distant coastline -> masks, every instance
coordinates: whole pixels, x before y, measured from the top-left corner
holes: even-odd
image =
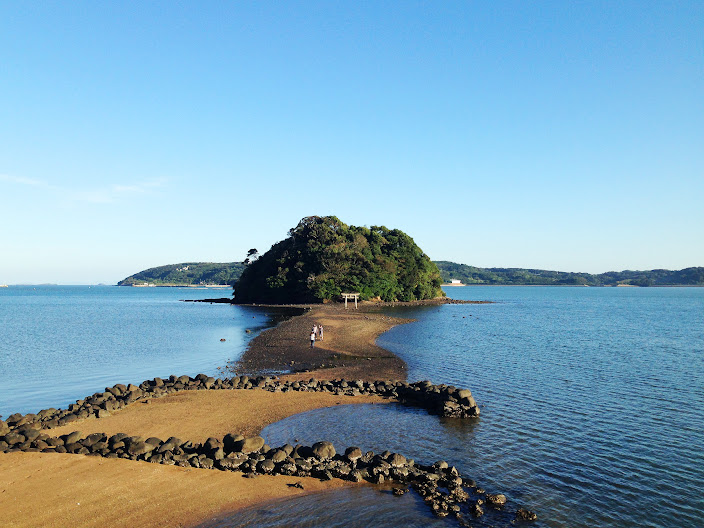
[[[137,287],[141,288],[148,287],[174,287],[181,288],[185,287],[192,288],[212,288],[216,289],[231,288],[233,287],[231,285],[213,284],[199,284],[177,283],[167,283],[163,284],[145,283],[139,284],[138,282],[133,284],[128,284],[118,285],[120,286]]]
[[[646,287],[665,286],[704,286],[704,267],[692,267],[679,270],[670,270],[658,269],[643,271],[634,271],[628,270],[598,274],[581,273],[519,268],[482,268],[446,261],[434,261],[440,272],[444,286],[498,285],[543,286],[642,286]],[[244,263],[235,262],[231,263],[184,263],[161,266],[142,271],[120,281],[118,286],[130,286],[149,285],[171,287],[233,287],[245,267]]]

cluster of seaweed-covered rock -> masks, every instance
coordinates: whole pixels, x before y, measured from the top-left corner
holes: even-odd
[[[171,376],[167,381],[157,378],[143,382],[140,386],[119,384],[79,401],[64,410],[48,409],[35,414],[15,414],[0,422],[0,452],[41,452],[68,453],[146,461],[152,463],[240,472],[249,477],[260,475],[282,475],[319,478],[325,480],[336,478],[354,482],[389,483],[395,485],[394,494],[401,495],[410,487],[416,490],[437,517],[454,516],[463,523],[466,515],[480,517],[487,506],[505,516],[514,513],[517,520],[534,520],[535,514],[523,509],[513,512],[505,510],[506,496],[488,494],[469,479],[462,478],[457,469],[442,461],[429,466],[418,464],[398,453],[363,451],[357,447],[348,447],[343,454],[338,454],[331,442],[319,442],[311,446],[287,445],[271,448],[261,436],[246,438],[231,433],[221,438],[209,438],[202,444],[171,437],[165,440],[154,437],[146,438],[120,433],[109,436],[103,432],[85,435],[78,431],[58,436],[48,435],[46,430],[92,416],[102,417],[133,402],[184,390],[240,389],[262,389],[276,392],[297,391],[317,391],[345,395],[374,394],[422,407],[445,416],[474,417],[480,413],[469,391],[443,385],[433,385],[427,381],[415,383],[381,381],[373,382],[337,380],[333,381],[283,381],[268,377],[217,379],[201,374],[194,378]]]

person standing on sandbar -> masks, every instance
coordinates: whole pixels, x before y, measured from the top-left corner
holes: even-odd
[[[323,341],[323,327],[322,325],[318,325],[318,334],[321,341]]]
[[[316,335],[315,331],[311,331],[310,338],[310,347],[313,348],[315,343]]]

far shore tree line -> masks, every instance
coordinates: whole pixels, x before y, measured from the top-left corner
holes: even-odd
[[[281,303],[322,302],[339,299],[342,292],[358,292],[362,300],[376,298],[386,301],[406,301],[428,299],[444,295],[440,285],[456,279],[468,285],[674,286],[704,286],[704,267],[693,267],[675,271],[660,269],[645,271],[624,271],[595,274],[512,268],[482,268],[446,261],[433,261],[402,231],[381,226],[359,227],[345,224],[334,216],[311,216],[303,219],[288,232],[288,237],[261,255],[255,248],[250,249],[242,262],[220,263],[191,262],[161,266],[145,270],[118,282],[120,286],[151,285],[228,285],[234,287],[235,303]]]

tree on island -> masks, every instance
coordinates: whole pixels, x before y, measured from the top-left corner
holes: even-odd
[[[286,239],[273,245],[271,249],[255,260],[250,260],[234,288],[235,303],[269,303],[273,304],[319,302],[338,299],[342,292],[359,292],[361,300],[377,298],[387,301],[407,301],[433,298],[444,295],[440,287],[442,280],[438,268],[408,235],[397,229],[389,229],[383,226],[361,227],[347,225],[334,216],[311,216],[302,219],[295,228],[290,230]]]

